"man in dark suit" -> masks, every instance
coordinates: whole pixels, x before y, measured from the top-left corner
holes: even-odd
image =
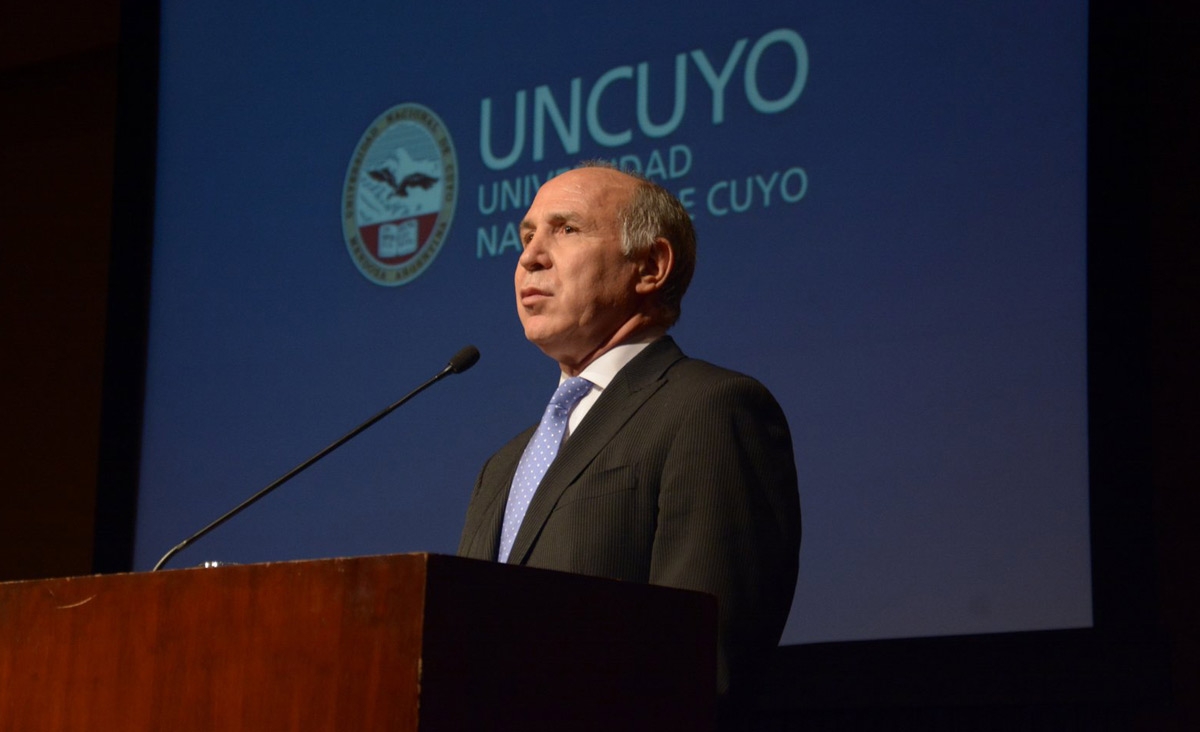
[[[665,332],[676,320],[694,268],[696,238],[687,211],[669,192],[645,180],[602,165],[578,168],[548,181],[539,191],[521,225],[523,249],[515,274],[516,307],[527,338],[559,364],[563,378],[582,376],[582,400],[570,409],[565,435],[530,428],[501,449],[483,467],[470,500],[459,555],[604,577],[699,590],[716,595],[719,607],[718,692],[724,700],[737,699],[753,689],[754,678],[778,640],[789,611],[797,575],[800,534],[800,514],[791,439],[783,412],[768,391],[754,379],[685,356]],[[538,461],[549,464],[523,489],[528,464]]]

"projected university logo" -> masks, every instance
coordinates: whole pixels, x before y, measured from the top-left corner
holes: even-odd
[[[402,285],[418,277],[436,257],[447,235],[453,216],[457,192],[457,161],[452,141],[444,125],[435,113],[423,106],[409,103],[393,107],[378,117],[366,131],[359,142],[346,175],[342,208],[344,237],[351,257],[362,274],[374,283],[387,286]]]

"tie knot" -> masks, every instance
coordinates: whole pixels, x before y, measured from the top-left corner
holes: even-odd
[[[583,377],[571,377],[560,384],[551,399],[550,405],[557,410],[569,411],[590,391],[593,384]]]

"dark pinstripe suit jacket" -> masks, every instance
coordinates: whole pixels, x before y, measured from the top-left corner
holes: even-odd
[[[800,537],[800,513],[791,440],[784,414],[767,389],[751,378],[685,356],[669,337],[652,344],[622,369],[562,447],[532,501],[509,558],[510,563],[709,592],[719,598],[719,693],[745,686],[778,640],[790,608],[797,575]],[[497,452],[482,468],[469,504],[459,551],[462,556],[494,560],[509,488],[524,447],[536,429],[532,426]]]

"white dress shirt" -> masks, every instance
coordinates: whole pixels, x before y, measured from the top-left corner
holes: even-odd
[[[593,387],[590,392],[582,398],[570,415],[564,439],[573,433],[604,390],[606,389],[621,369],[653,342],[664,335],[663,331],[656,329],[633,341],[618,345],[603,354],[586,367],[579,375],[593,383]],[[566,374],[561,374],[559,384],[569,378]]]

